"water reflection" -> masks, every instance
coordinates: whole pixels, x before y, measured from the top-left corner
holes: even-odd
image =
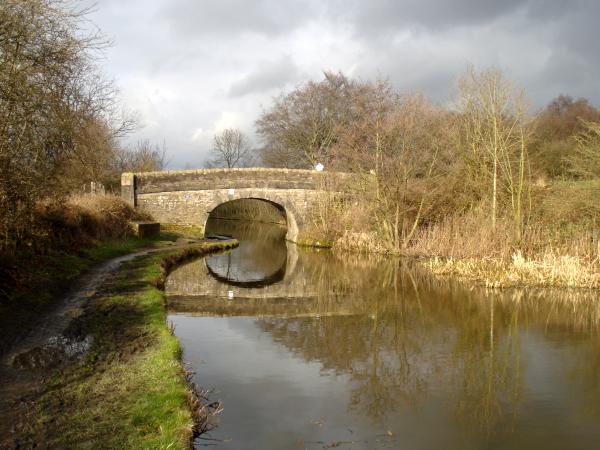
[[[233,301],[226,298],[218,285],[230,290],[237,287],[214,278],[197,261],[174,272],[167,289],[172,319],[185,350],[185,357],[196,367],[198,384],[219,389],[226,407],[221,426],[212,437],[233,440],[220,443],[225,448],[325,448],[329,445],[351,448],[593,448],[600,439],[600,345],[599,339],[600,307],[591,292],[515,290],[507,292],[490,291],[434,279],[407,261],[292,250],[295,262],[290,265],[288,248],[283,279],[263,288],[239,288]],[[236,267],[253,267],[250,260],[230,259]],[[197,317],[215,314],[228,317]],[[269,256],[269,246],[260,251]]]
[[[260,287],[275,283],[282,280],[286,270],[287,252],[285,239],[286,227],[275,224],[263,224],[255,222],[209,218],[206,225],[206,234],[232,236],[240,241],[240,247],[234,252],[208,256],[206,260],[206,267],[212,276],[222,282],[241,287]]]

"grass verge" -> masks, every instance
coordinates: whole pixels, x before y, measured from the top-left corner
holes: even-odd
[[[160,288],[169,272],[177,264],[187,259],[234,246],[234,241],[195,244],[192,248],[161,254],[145,255],[125,264],[104,290],[88,303],[82,316],[72,321],[65,335],[74,340],[87,340],[93,343],[83,359],[53,370],[42,391],[31,404],[25,420],[17,427],[19,431],[16,443],[21,447],[44,444],[50,448],[89,448],[182,449],[190,447],[197,418],[191,408],[194,404],[195,397],[188,384],[181,363],[181,350],[178,342],[166,325],[165,296]]]

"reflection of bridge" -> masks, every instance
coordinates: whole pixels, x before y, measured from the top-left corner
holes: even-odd
[[[348,178],[348,174],[307,170],[255,168],[251,169],[211,169],[136,173],[123,173],[122,178],[122,196],[129,203],[146,211],[157,220],[164,223],[204,226],[211,211],[218,206],[232,200],[251,198],[266,200],[275,204],[285,210],[288,231],[286,236],[287,240],[296,241],[306,221],[310,210],[324,190],[338,190],[338,183]]]
[[[348,263],[348,258],[341,259],[331,252],[317,252],[300,248],[288,243],[286,257],[280,262],[285,271],[283,279],[264,284],[260,287],[255,287],[250,283],[243,285],[224,280],[224,274],[233,275],[235,280],[239,274],[226,272],[224,263],[215,265],[220,277],[215,277],[209,267],[214,263],[204,258],[192,262],[178,268],[170,274],[165,285],[169,312],[208,316],[214,315],[225,316],[284,316],[289,317],[347,315],[364,314],[370,310],[370,303],[364,301],[363,295],[357,295],[357,287],[353,285],[365,272],[364,267],[355,267]],[[274,267],[266,264],[257,264],[264,273],[271,274]],[[216,258],[227,256],[223,254],[211,257]],[[338,277],[331,277],[331,273],[336,273]],[[346,280],[340,284],[340,279]],[[348,277],[340,276],[345,273]]]
[[[253,299],[263,299],[300,298],[304,299],[316,296],[319,288],[314,282],[310,272],[305,270],[298,257],[298,251],[295,245],[288,245],[286,261],[282,261],[283,277],[273,280],[273,284],[263,283],[249,283],[245,284],[237,282],[228,282],[215,275],[216,270],[211,270],[211,262],[209,258],[202,258],[187,264],[177,269],[169,276],[166,286],[166,292],[170,299],[176,297],[193,297],[197,299],[205,297],[228,299],[231,294],[234,298]]]

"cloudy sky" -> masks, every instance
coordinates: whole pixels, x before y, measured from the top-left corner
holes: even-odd
[[[445,103],[451,98],[456,80],[470,62],[479,68],[496,66],[525,89],[534,108],[540,108],[560,93],[586,97],[596,106],[600,106],[600,1],[594,0],[309,0],[97,0],[91,19],[114,43],[100,62],[105,73],[117,81],[125,105],[138,112],[142,126],[129,140],[146,139],[167,145],[171,168],[200,167],[206,159],[214,133],[229,127],[240,128],[254,138],[254,122],[264,108],[268,108],[274,96],[309,79],[321,79],[323,70],[340,71],[349,76],[363,79],[388,78],[398,90],[422,91],[436,102]]]

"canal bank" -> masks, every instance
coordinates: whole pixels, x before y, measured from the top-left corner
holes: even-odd
[[[164,293],[158,288],[171,267],[184,259],[235,246],[235,241],[224,242],[208,242],[158,253],[149,252],[122,264],[119,269],[110,273],[83,307],[80,314],[73,318],[62,332],[44,345],[30,350],[12,359],[13,364],[3,370],[1,419],[2,428],[0,445],[4,448],[26,448],[34,446],[56,448],[188,448],[195,428],[191,406],[195,401],[182,366],[179,343],[165,323]]]

